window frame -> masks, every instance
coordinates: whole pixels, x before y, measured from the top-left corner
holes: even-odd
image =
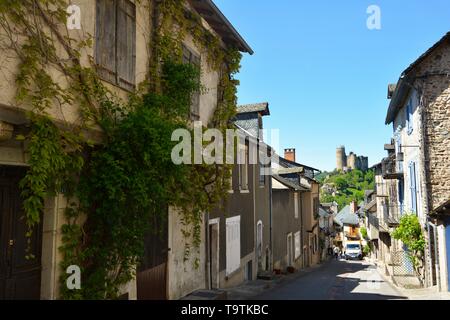
[[[201,55],[196,53],[196,52],[186,45],[182,43],[182,59],[183,63],[188,63],[198,68],[201,73]],[[200,90],[194,92],[192,96],[190,109],[189,114],[190,119],[194,121],[200,120],[200,98],[201,94]]]
[[[136,87],[136,78],[137,22],[137,15],[136,4],[129,0],[96,0],[95,23],[95,38],[94,59],[98,75],[102,80],[129,92],[134,91]],[[125,45],[125,51],[131,55],[122,56],[119,52],[121,41],[123,37],[128,37],[125,41],[131,41],[131,48]],[[115,42],[112,44],[107,44],[105,38],[104,30],[111,32],[113,36],[111,40]],[[113,7],[109,14],[113,13],[112,17],[100,16],[102,8],[110,8]],[[128,29],[128,24],[130,18],[132,22],[131,35]],[[109,56],[105,58],[105,53],[109,52]],[[120,32],[125,28],[127,32]],[[128,63],[124,70],[120,70]],[[125,21],[122,20],[123,16],[125,14]],[[111,66],[106,64],[111,62]],[[107,15],[106,10],[103,14]]]
[[[241,191],[249,191],[249,170],[248,166],[249,162],[249,145],[246,139],[244,146],[244,148],[241,143],[239,146],[240,159],[239,168],[239,186]],[[240,163],[242,162],[242,157],[244,157],[244,163]]]

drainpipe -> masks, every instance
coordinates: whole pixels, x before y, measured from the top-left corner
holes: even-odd
[[[439,266],[439,259],[437,245],[438,245],[437,240],[437,228],[436,224],[435,224],[430,221],[428,221],[428,226],[431,226],[433,229],[433,236],[434,247],[435,261],[436,277],[438,289],[439,293],[441,290],[440,269]],[[431,247],[430,250],[430,259],[431,257]]]
[[[273,216],[272,187],[272,174],[270,174],[269,177],[269,190],[270,188],[269,195],[269,225],[270,223],[269,230],[270,228],[269,241],[270,252],[269,263],[269,267],[270,271],[273,271]],[[272,170],[271,167],[270,170]]]

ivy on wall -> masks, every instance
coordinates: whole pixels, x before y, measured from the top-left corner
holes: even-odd
[[[192,248],[199,248],[202,214],[218,204],[227,194],[230,169],[225,165],[176,166],[171,162],[172,132],[178,128],[190,128],[188,117],[192,94],[200,88],[198,69],[181,63],[181,44],[187,35],[191,35],[196,45],[205,52],[209,68],[218,72],[220,76],[218,105],[210,125],[223,130],[229,127],[236,108],[236,87],[239,83],[234,77],[238,71],[241,55],[236,49],[224,49],[218,37],[204,27],[200,17],[186,8],[184,0],[166,0],[158,2],[155,9],[159,18],[152,40],[152,53],[148,78],[125,103],[107,90],[95,72],[95,65],[85,66],[80,63],[80,50],[88,48],[92,45],[92,39],[73,40],[63,27],[67,17],[65,0],[4,0],[0,4],[1,51],[13,52],[19,61],[16,75],[17,103],[27,106],[30,123],[29,134],[17,138],[27,141],[30,168],[21,185],[27,222],[30,231],[39,222],[46,197],[63,192],[68,201],[66,212],[66,224],[62,226],[62,270],[73,264],[80,266],[82,273],[82,290],[68,290],[65,285],[65,271],[61,277],[61,297],[67,299],[108,299],[118,297],[120,287],[134,277],[139,259],[143,254],[145,233],[153,228],[150,222],[153,215],[168,215],[156,209],[165,203],[178,209],[184,227],[181,231],[186,239],[186,261]],[[79,119],[78,123],[60,123],[51,117],[51,108],[79,105]],[[103,138],[101,143],[94,145],[86,133],[94,127],[101,127]],[[52,70],[64,75],[66,86],[53,79]],[[31,231],[26,234],[31,238]]]

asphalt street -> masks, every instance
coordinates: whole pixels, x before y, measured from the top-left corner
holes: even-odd
[[[255,299],[268,300],[382,300],[405,299],[390,283],[386,282],[378,272],[375,266],[363,261],[357,261],[333,260],[318,268],[312,272],[302,275],[290,282],[260,295]]]

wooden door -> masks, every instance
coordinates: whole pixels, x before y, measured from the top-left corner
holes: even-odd
[[[38,225],[33,231],[31,242],[31,252],[35,257],[31,259],[26,258],[27,239],[25,236],[27,229],[20,197],[19,182],[24,176],[26,172],[25,168],[16,167],[0,166],[0,299],[40,299],[41,268],[42,224]]]
[[[446,247],[447,267],[447,283],[449,293],[450,291],[450,217],[447,217],[445,227],[445,231]]]
[[[137,273],[137,296],[138,300],[167,300],[167,270],[168,248],[168,231],[167,214],[153,217],[153,230],[148,232],[147,236],[145,238],[145,252]],[[167,207],[160,209],[166,212],[169,211]]]

